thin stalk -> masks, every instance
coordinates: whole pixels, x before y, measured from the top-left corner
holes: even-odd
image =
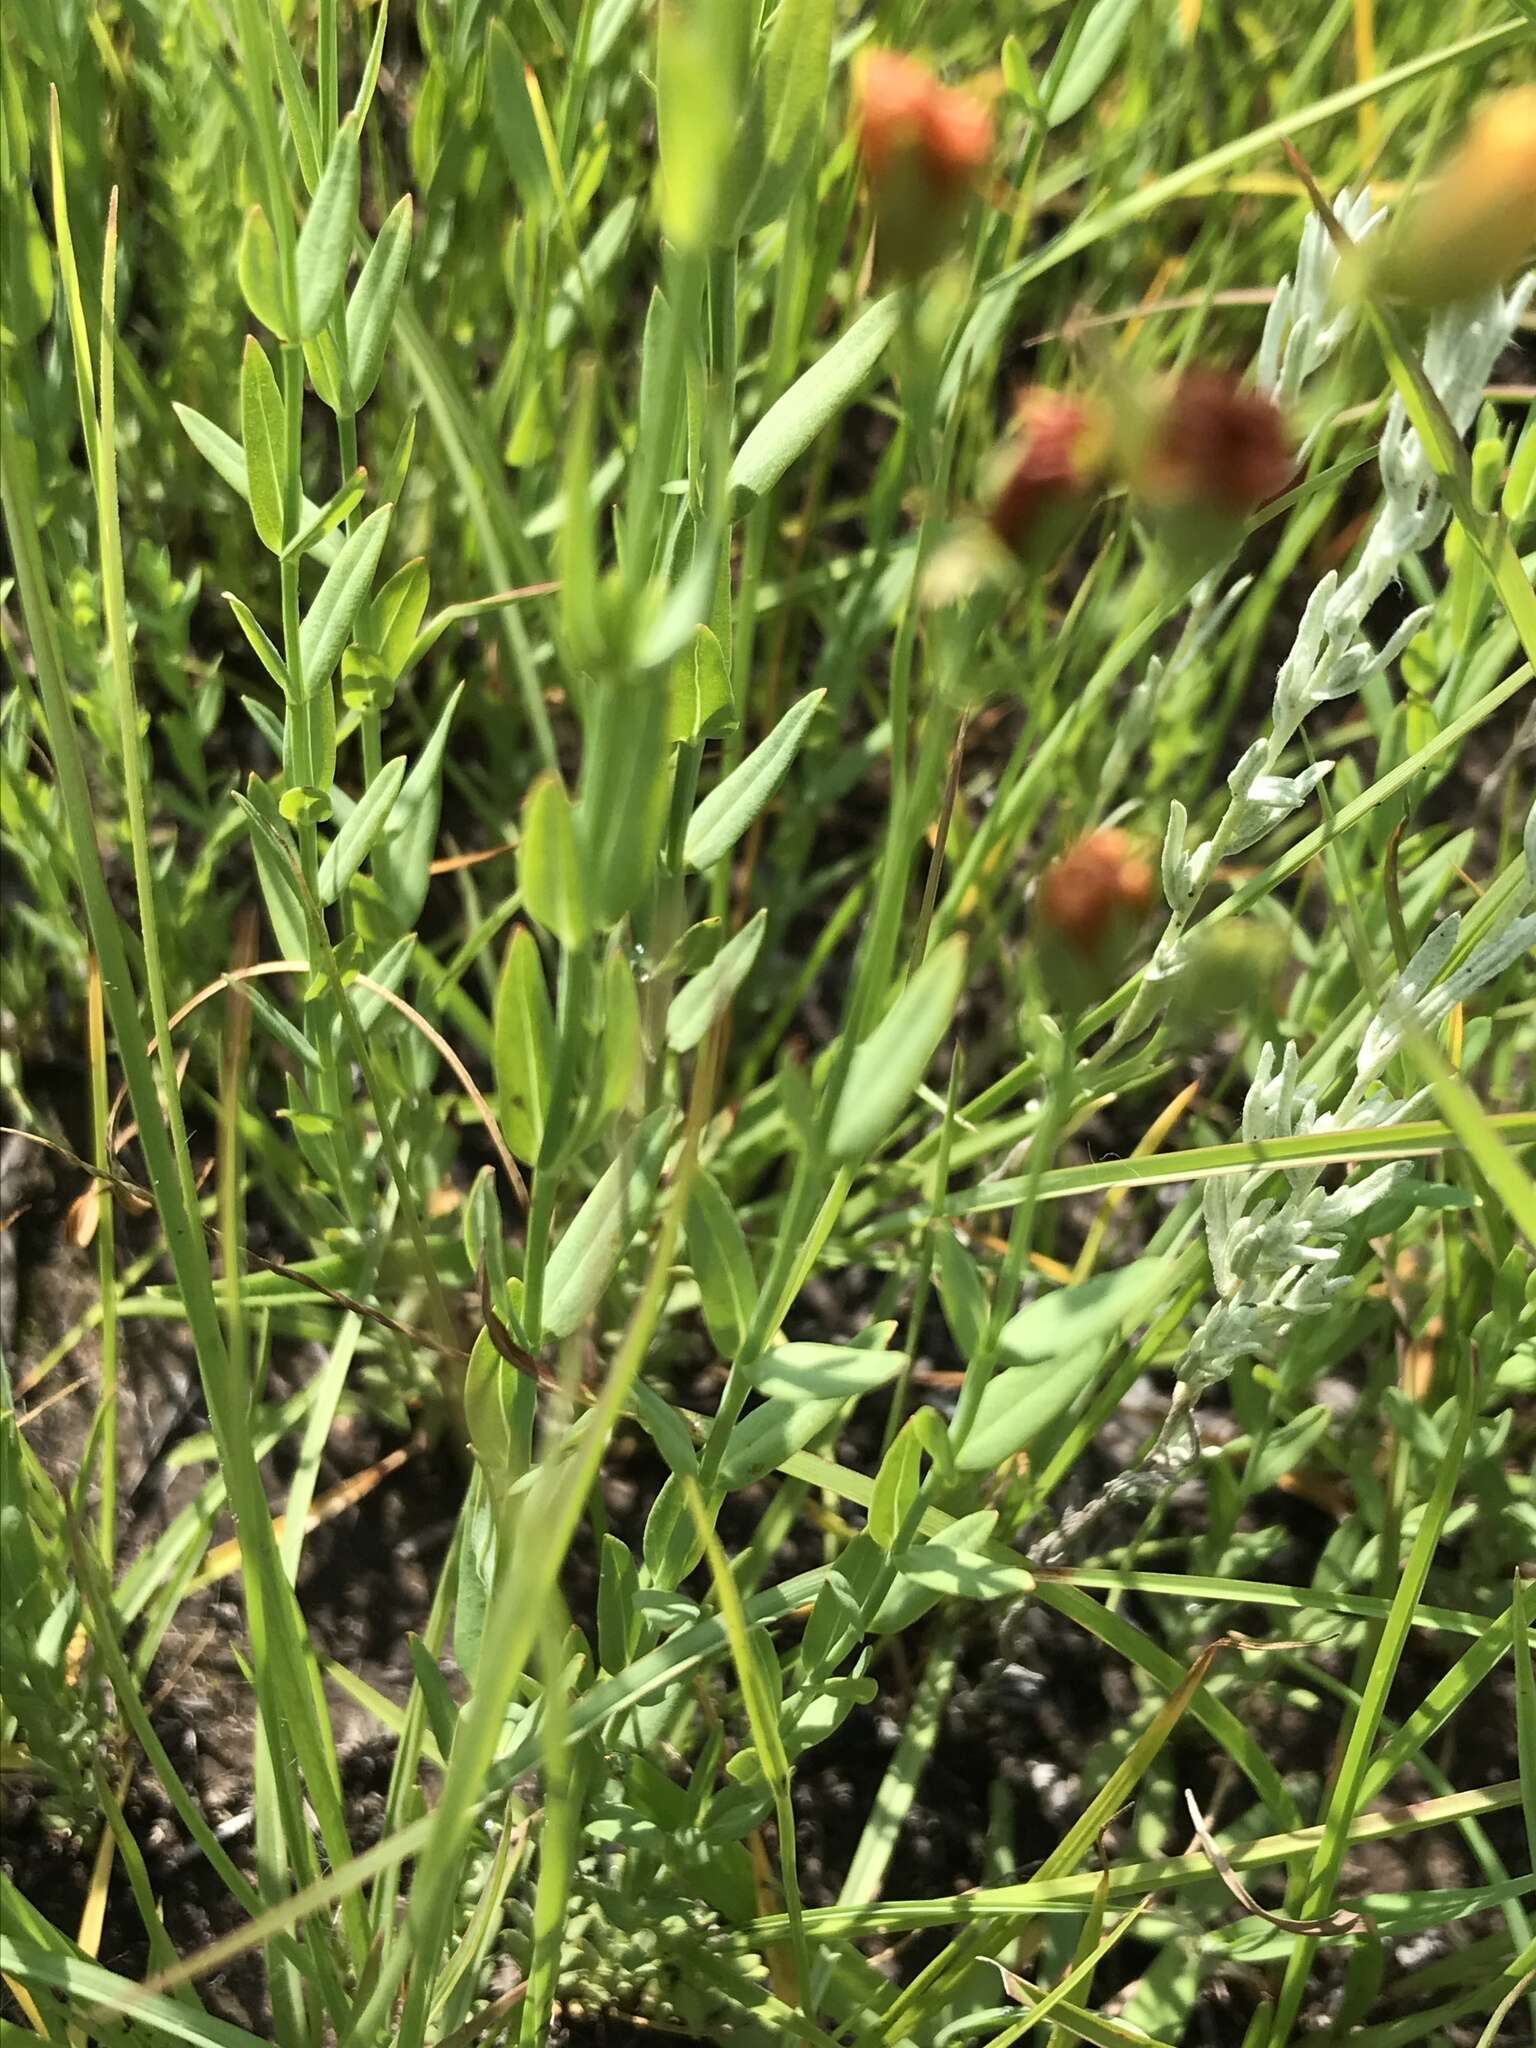
[[[138,706],[131,671],[119,512],[115,441],[115,307],[117,195],[115,187],[109,202],[103,270],[98,451],[98,535],[103,583],[103,606],[122,759],[124,789],[147,987],[159,1057],[163,1111],[171,1142],[183,1207],[188,1215],[195,1214],[197,1201],[171,1036],[150,851]]]
[[[1000,1270],[979,1352],[969,1361],[950,1428],[950,1441],[957,1451],[973,1428],[983,1394],[995,1371],[1005,1327],[1014,1309],[1028,1258],[1043,1177],[1075,1101],[1077,1080],[1077,1019],[1069,1018],[1062,1030],[1059,1057],[1042,1118],[1031,1141],[1024,1185],[1012,1216],[1006,1253]]]
[[[542,1327],[542,1301],[553,1214],[571,1133],[578,1121],[581,1060],[594,975],[591,960],[585,952],[563,952],[557,1008],[558,1035],[544,1145],[533,1180],[525,1245],[523,1280],[523,1323],[535,1341]]]
[[[316,43],[318,120],[320,135],[320,159],[323,166],[335,141],[339,125],[339,88],[338,33],[336,0],[318,0]]]
[[[114,1203],[104,1184],[96,1187],[96,1241],[101,1318],[100,1355],[101,1395],[100,1407],[99,1550],[104,1567],[111,1572],[115,1549],[118,1472],[119,1325]],[[88,966],[87,1011],[95,1163],[105,1171],[112,1167],[108,1140],[109,1111],[106,1044],[99,962],[93,956]]]

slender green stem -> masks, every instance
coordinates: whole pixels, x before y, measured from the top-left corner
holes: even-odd
[[[322,165],[335,141],[339,125],[339,87],[337,0],[318,0],[316,38],[317,94]]]
[[[1062,1030],[1057,1061],[1043,1115],[1030,1142],[1027,1169],[1021,1194],[1013,1209],[1007,1247],[995,1287],[980,1350],[969,1360],[950,1429],[951,1443],[958,1450],[974,1426],[980,1402],[997,1366],[1005,1324],[1014,1311],[1030,1250],[1042,1182],[1057,1143],[1069,1119],[1078,1088],[1076,1020],[1069,1017]]]
[[[118,1284],[114,1201],[103,1185],[96,1188],[96,1239],[101,1316],[100,1329],[101,1414],[99,1504],[99,1549],[104,1567],[111,1572],[115,1552],[117,1512],[119,1408]],[[93,1134],[96,1164],[104,1170],[110,1169],[107,1054],[99,962],[91,958],[88,985],[88,1030]]]

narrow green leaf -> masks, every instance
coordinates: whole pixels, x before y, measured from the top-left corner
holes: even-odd
[[[768,736],[699,804],[689,823],[685,843],[685,861],[693,870],[704,871],[725,855],[750,826],[779,787],[826,692],[814,691],[793,705]]]
[[[940,1303],[949,1332],[962,1360],[968,1360],[980,1349],[988,1318],[988,1299],[974,1258],[952,1231],[942,1225],[937,1228],[935,1238],[935,1264]]]
[[[674,1468],[664,1482],[648,1514],[642,1538],[642,1561],[653,1584],[664,1587],[675,1586],[694,1569],[704,1550],[688,1505],[687,1487],[690,1477]]]
[[[366,260],[348,302],[346,322],[348,368],[353,406],[359,408],[370,398],[376,386],[411,251],[413,202],[408,194],[390,212]]]
[[[697,1169],[690,1186],[686,1233],[689,1261],[699,1288],[702,1311],[710,1334],[723,1358],[734,1358],[741,1347],[757,1302],[758,1288],[745,1236],[731,1203],[713,1176],[703,1168]]]
[[[321,332],[341,290],[356,228],[360,182],[359,133],[356,118],[350,114],[338,133],[303,226],[297,246],[298,332],[303,339]]]
[[[391,575],[376,594],[354,628],[357,643],[379,657],[388,676],[397,682],[416,650],[422,620],[430,595],[430,578],[424,557],[417,556]]]
[[[498,1350],[487,1329],[477,1335],[465,1377],[464,1392],[465,1425],[492,1500],[500,1503],[529,1465],[535,1409],[535,1383]]]
[[[1271,1487],[1300,1464],[1314,1443],[1327,1434],[1333,1420],[1332,1410],[1321,1404],[1304,1410],[1273,1433],[1250,1460],[1244,1475],[1244,1492],[1259,1493]]]
[[[668,678],[669,698],[669,738],[675,742],[716,736],[737,724],[728,673],[719,641],[709,627],[701,624],[671,665]]]
[[[277,245],[272,229],[260,205],[255,203],[246,212],[237,257],[237,274],[242,292],[253,315],[280,340],[292,339],[294,320],[286,306]]]
[[[607,1289],[624,1251],[647,1214],[662,1170],[672,1129],[673,1113],[668,1105],[653,1112],[629,1139],[621,1156],[604,1173],[552,1252],[546,1273],[543,1336],[559,1339],[570,1335],[590,1317]]]
[[[910,1627],[937,1604],[942,1595],[936,1587],[922,1584],[913,1578],[899,1576],[881,1601],[868,1625],[876,1636],[897,1634]],[[982,1509],[960,1518],[929,1540],[935,1544],[962,1553],[981,1554],[995,1531],[998,1515],[996,1509]]]
[[[347,818],[324,857],[319,872],[320,900],[327,905],[337,900],[360,869],[388,820],[406,774],[406,757],[398,755],[385,764]]]
[[[235,800],[247,817],[260,890],[281,958],[308,961],[310,954],[309,929],[293,868],[283,851],[287,843],[275,802],[268,787],[254,775],[249,778],[246,795],[235,792]]]
[[[751,1410],[734,1427],[720,1467],[720,1483],[727,1491],[735,1491],[762,1478],[825,1431],[842,1414],[843,1399],[769,1399]]]
[[[0,1972],[29,1987],[56,1990],[64,1994],[70,2011],[77,2014],[98,2008],[130,2017],[138,2029],[151,2030],[162,2039],[192,2044],[192,2048],[259,2048],[261,2038],[234,2024],[205,2015],[200,2007],[186,2005],[169,1996],[147,1992],[137,1981],[125,1978],[69,1952],[52,1953],[16,1939],[7,1931],[0,1933]]]
[[[917,1496],[921,1472],[922,1450],[919,1437],[913,1426],[913,1418],[909,1418],[887,1450],[880,1465],[869,1510],[868,1532],[880,1549],[889,1553],[897,1539]]]
[[[763,65],[768,160],[775,166],[796,165],[802,175],[808,169],[824,109],[831,60],[834,0],[780,0],[767,37]]]
[[[411,767],[375,850],[373,870],[396,929],[414,924],[427,897],[441,811],[444,758],[453,721],[463,694],[464,684],[457,684],[427,741]]]
[[[1465,1082],[1448,1065],[1430,1038],[1415,1030],[1408,1035],[1405,1052],[1427,1081],[1447,1126],[1465,1148],[1516,1227],[1531,1246],[1536,1247],[1536,1184],[1499,1132],[1500,1119],[1491,1117]]]
[[[369,979],[381,990],[398,992],[411,965],[416,943],[415,934],[408,932],[397,940],[368,968]],[[372,1031],[389,1008],[384,998],[373,989],[353,986],[351,990],[352,1009],[359,1028],[364,1033]]]
[[[172,408],[194,446],[224,482],[249,504],[249,482],[244,451],[236,440],[193,408],[174,402]],[[342,536],[332,532],[324,535],[312,551],[323,564],[333,563],[340,551]],[[308,526],[320,518],[321,510],[306,496],[301,499],[301,525]]]
[[[1027,1570],[935,1541],[898,1552],[893,1561],[899,1573],[922,1586],[948,1596],[988,1601],[1000,1598],[1016,1598],[1033,1590],[1034,1581]]]
[[[407,1635],[408,1650],[414,1678],[422,1698],[433,1740],[441,1760],[450,1756],[459,1712],[438,1662],[427,1649],[420,1636],[412,1632]]]
[[[1046,99],[1047,122],[1053,128],[1061,125],[1080,112],[1099,91],[1118,59],[1137,10],[1138,0],[1097,0],[1086,19],[1071,55]]]
[[[281,10],[276,4],[269,4],[268,12],[280,92],[288,118],[305,191],[314,194],[321,176],[321,143],[313,102]]]
[[[1098,1374],[1103,1358],[1102,1346],[1082,1349],[1054,1363],[1014,1367],[996,1373],[983,1392],[972,1427],[956,1451],[956,1464],[964,1471],[990,1471],[1025,1448],[1069,1407]]]
[[[868,308],[825,354],[787,389],[752,430],[735,457],[728,479],[730,489],[748,503],[768,491],[859,391],[895,334],[900,321],[900,295],[892,292]]]
[[[667,827],[671,785],[667,695],[658,677],[642,681],[594,682],[576,821],[586,907],[597,925],[611,930],[653,889]]]
[[[488,102],[493,129],[508,172],[524,210],[538,213],[548,200],[551,188],[548,164],[527,84],[525,61],[510,31],[499,18],[491,22],[486,44]]]
[[[1022,100],[1032,116],[1039,116],[1042,111],[1040,97],[1027,50],[1016,35],[1010,34],[1004,37],[1001,54],[1001,66],[1004,83],[1009,93]]]
[[[276,648],[244,602],[232,593],[226,591],[225,596],[248,642],[269,675],[287,695],[290,687],[286,666]]]
[[[816,1343],[790,1343],[774,1347],[754,1363],[751,1372],[752,1383],[766,1396],[788,1400],[811,1399],[853,1399],[890,1382],[908,1362],[905,1353]]]
[[[360,126],[366,118],[372,103],[380,71],[386,34],[389,23],[389,0],[378,0],[375,26],[353,108],[353,114]]]
[[[563,785],[555,775],[544,775],[533,784],[524,803],[518,857],[519,886],[529,913],[568,948],[580,947],[589,930],[573,811]]]
[[[318,542],[345,520],[361,501],[367,486],[367,472],[359,467],[322,509],[314,521],[300,529],[282,550],[281,560],[300,559],[315,551]]]
[[[833,1569],[824,1580],[817,1594],[800,1645],[801,1668],[809,1676],[834,1666],[863,1631],[862,1606],[841,1569]]]
[[[602,1061],[603,1075],[599,1109],[600,1118],[606,1121],[630,1104],[640,1077],[643,1047],[639,995],[632,968],[619,947],[614,946],[604,960],[602,1002]]]
[[[284,507],[286,500],[286,431],[283,401],[270,362],[254,336],[247,336],[241,369],[241,426],[253,523],[260,539],[272,553],[281,553],[284,543]]]
[[[538,945],[526,927],[518,926],[513,932],[497,988],[493,1019],[493,1061],[500,1121],[509,1146],[518,1158],[530,1163],[537,1160],[547,1112],[555,1042],[554,1021]]]
[[[56,248],[70,334],[78,406],[87,458],[94,483],[97,475],[97,447],[98,415],[92,354],[69,215],[67,182],[65,175],[57,88],[50,92],[49,135],[50,181]],[[1536,435],[1528,432],[1524,439],[1536,449]]]
[[[639,1648],[642,1622],[637,1603],[639,1588],[638,1572],[629,1546],[611,1533],[603,1535],[597,1601],[598,1649],[600,1666],[611,1674],[625,1670]]]
[[[631,1389],[630,1402],[632,1413],[649,1435],[670,1471],[690,1476],[697,1472],[697,1462],[688,1426],[679,1413],[642,1379],[637,1379]]]
[[[496,1516],[484,1474],[476,1466],[461,1515],[461,1535],[453,1627],[453,1647],[456,1660],[472,1687],[477,1676],[484,1639],[484,1626],[491,1599],[497,1552]]]
[[[765,932],[767,913],[764,908],[722,948],[710,965],[678,991],[669,1005],[666,1028],[667,1043],[679,1055],[693,1049],[726,1011],[752,969]]]
[[[948,1028],[964,984],[967,955],[966,941],[957,934],[933,949],[889,1012],[855,1051],[832,1123],[828,1149],[835,1161],[846,1162],[867,1158],[905,1109]]]
[[[346,539],[301,624],[300,641],[303,692],[307,699],[327,686],[352,632],[353,623],[366,600],[389,527],[393,506],[385,505],[372,514]]]
[[[1131,1316],[1144,1311],[1152,1301],[1168,1263],[1160,1257],[1148,1257],[1068,1287],[1054,1289],[1026,1305],[1005,1325],[1000,1344],[1001,1357],[1012,1366],[1059,1361],[1106,1342]]]

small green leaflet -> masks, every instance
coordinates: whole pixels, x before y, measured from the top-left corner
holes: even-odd
[[[704,798],[690,819],[685,842],[685,862],[697,872],[713,866],[749,828],[779,787],[826,692],[814,691],[790,708],[766,739]]]
[[[724,946],[711,963],[680,990],[669,1006],[666,1031],[668,1045],[678,1054],[692,1050],[729,1008],[733,997],[751,971],[764,935],[767,913],[764,908]]]

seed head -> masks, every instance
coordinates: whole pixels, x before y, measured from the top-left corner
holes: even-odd
[[[967,200],[991,154],[994,130],[988,109],[969,92],[943,87],[919,61],[896,52],[873,50],[862,57],[855,76],[854,135],[874,206],[882,262],[906,276],[917,276],[940,259],[955,240]]]

